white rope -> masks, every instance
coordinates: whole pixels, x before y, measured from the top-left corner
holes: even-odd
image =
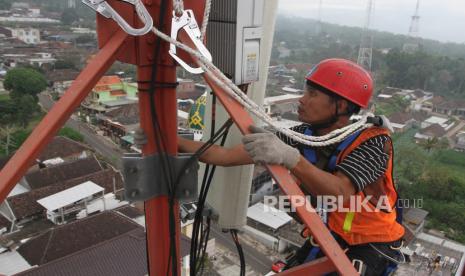
[[[213,63],[208,60],[201,54],[197,51],[171,38],[154,27],[152,30],[158,36],[164,40],[173,44],[194,56],[199,60],[200,65],[208,76],[218,85],[222,87],[227,93],[241,104],[247,110],[253,114],[259,119],[267,124],[273,129],[296,141],[309,146],[318,147],[322,147],[338,143],[342,141],[351,134],[358,130],[361,130],[372,126],[372,124],[366,124],[367,120],[368,114],[364,116],[357,122],[323,136],[310,136],[293,131],[283,127],[276,126],[270,116],[264,112],[264,110],[254,102],[217,68]]]
[[[206,0],[204,12],[203,23],[202,21],[201,32],[201,39],[202,41],[205,37],[206,32],[209,19],[211,8],[211,1],[213,0]]]
[[[173,7],[176,14],[177,15],[179,15],[183,13],[184,9],[184,4],[183,0],[173,0]]]

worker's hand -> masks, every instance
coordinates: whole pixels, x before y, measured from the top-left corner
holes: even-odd
[[[282,142],[276,135],[261,128],[252,125],[249,129],[252,133],[244,136],[242,140],[245,149],[255,163],[268,164],[277,164],[282,165],[289,169],[295,168],[300,158],[300,154],[298,150]]]

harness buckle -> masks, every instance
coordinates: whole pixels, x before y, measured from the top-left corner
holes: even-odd
[[[171,39],[177,40],[179,30],[183,29],[187,33],[189,37],[193,42],[197,49],[207,60],[211,61],[212,57],[210,53],[203,43],[201,39],[201,33],[192,10],[184,10],[180,16],[177,16],[175,11],[173,11],[172,25],[171,34]],[[170,48],[169,53],[184,69],[193,74],[200,74],[205,71],[201,68],[194,68],[189,65],[179,57],[178,58],[177,53],[176,44],[170,44]]]
[[[127,33],[134,36],[139,36],[144,35],[151,31],[153,24],[153,20],[149,13],[145,7],[141,0],[119,0],[126,2],[135,6],[136,13],[138,14],[139,18],[145,25],[145,26],[139,29],[134,28],[127,23],[126,20],[121,17],[119,13],[114,10],[105,0],[82,0],[82,4],[83,3],[106,18],[112,19]]]
[[[365,268],[364,263],[362,260],[357,259],[353,259],[352,262],[352,264],[358,273],[363,276],[365,272]]]

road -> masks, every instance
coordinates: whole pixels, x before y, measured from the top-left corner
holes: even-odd
[[[244,252],[246,265],[251,266],[253,270],[263,275],[267,274],[271,269],[272,261],[265,255],[258,251],[254,248],[244,243],[241,243]],[[229,232],[223,233],[220,228],[212,223],[211,229],[211,233],[212,237],[214,237],[216,242],[218,242],[233,252],[237,252],[236,246],[231,237],[231,235]]]
[[[70,118],[65,125],[81,133],[84,137],[84,141],[94,149],[110,163],[118,169],[122,168],[121,158],[123,153],[123,151],[110,141],[103,137],[95,133],[96,132],[86,124],[77,120]],[[52,100],[48,94],[42,93],[39,96],[39,102],[46,111],[50,110],[54,104],[53,100]]]

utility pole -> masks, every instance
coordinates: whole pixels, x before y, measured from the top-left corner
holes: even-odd
[[[414,52],[418,50],[419,46],[418,40],[419,30],[419,20],[420,22],[419,10],[420,0],[417,0],[415,12],[413,16],[411,18],[411,24],[410,24],[408,36],[407,41],[408,42],[403,45],[403,50],[406,52]]]
[[[368,0],[367,10],[366,15],[365,24],[363,28],[361,39],[361,45],[360,43],[359,53],[357,61],[358,64],[367,70],[371,72],[372,61],[373,35],[372,31],[370,30],[370,26],[373,14],[374,14],[375,0]]]

